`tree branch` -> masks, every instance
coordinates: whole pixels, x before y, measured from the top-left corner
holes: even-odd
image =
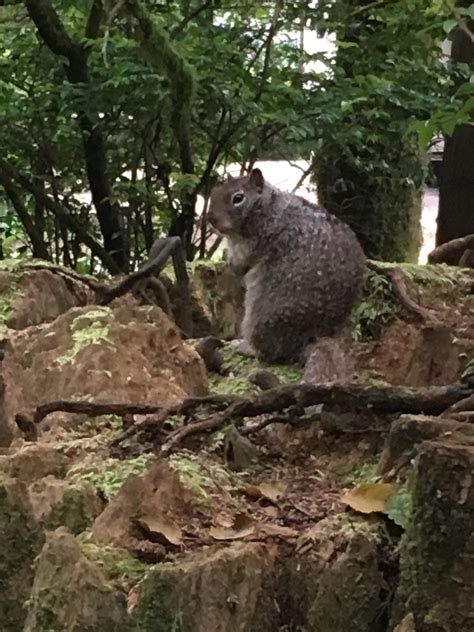
[[[6,160],[0,157],[0,171],[8,178],[15,181],[23,188],[28,191],[34,196],[36,200],[51,212],[79,238],[103,264],[112,274],[117,273],[119,270],[114,260],[108,252],[91,236],[83,225],[61,205],[51,199],[42,189],[29,179]]]

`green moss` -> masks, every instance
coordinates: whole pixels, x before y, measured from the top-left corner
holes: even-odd
[[[95,489],[92,485],[82,482],[81,484],[70,486],[65,491],[62,500],[54,506],[48,520],[48,528],[52,530],[64,525],[73,535],[77,535],[89,528],[94,520],[103,508],[102,503],[98,497]]]
[[[179,585],[172,576],[168,578],[158,574],[150,581],[146,581],[141,599],[137,608],[133,613],[134,628],[135,632],[190,632],[195,629],[189,615],[185,613],[181,607],[183,595],[179,589]],[[161,568],[168,566],[172,568],[173,565],[162,564]]]
[[[131,556],[128,552],[123,549],[112,546],[97,545],[83,537],[83,541],[79,541],[82,553],[101,570],[104,576],[112,585],[121,589],[125,589],[129,590],[145,577],[151,568],[150,565],[143,563]]]
[[[99,454],[92,454],[89,458],[85,458],[74,467],[69,470],[68,477],[74,482],[78,484],[88,482],[96,488],[100,489],[108,499],[111,499],[119,490],[126,479],[132,474],[139,475],[144,473],[148,467],[150,461],[154,458],[152,454],[144,454],[129,460],[121,460],[110,458],[104,458]]]
[[[216,374],[210,374],[209,379],[211,391],[223,394],[240,394],[258,392],[258,388],[249,382],[249,377],[256,369],[270,369],[284,383],[297,383],[302,380],[303,372],[303,368],[293,365],[271,365],[259,361],[255,359],[242,356],[236,353],[230,344],[225,344],[221,351],[225,362],[225,366],[229,369],[229,374],[225,376],[220,376]]]
[[[352,318],[352,335],[355,341],[360,341],[379,338],[385,328],[393,319],[399,310],[398,304],[393,295],[392,287],[390,281],[383,275],[373,271],[369,271],[366,276],[365,281],[363,298],[353,311]]]
[[[111,312],[110,308],[104,307],[96,307],[83,314],[80,315],[73,320],[71,326],[73,345],[63,356],[58,358],[57,362],[62,365],[74,362],[78,354],[89,345],[96,344],[108,338],[109,328],[102,320],[110,316]]]
[[[22,629],[26,614],[23,607],[29,595],[33,579],[32,564],[41,547],[43,539],[42,535],[35,525],[29,511],[26,489],[22,484],[15,480],[6,479],[2,477],[0,481],[0,617],[2,632],[17,632]]]
[[[375,478],[377,466],[377,462],[370,462],[361,464],[352,469],[343,479],[342,484],[346,487],[358,485],[372,480]]]

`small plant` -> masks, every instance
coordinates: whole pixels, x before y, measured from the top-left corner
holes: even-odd
[[[169,462],[170,466],[178,473],[182,484],[190,490],[195,498],[198,502],[207,503],[209,492],[215,490],[217,486],[214,479],[218,480],[220,484],[228,484],[230,479],[229,474],[224,466],[216,464],[210,464],[208,468],[203,466],[198,457],[186,451],[183,451],[170,457]]]
[[[379,338],[385,328],[392,320],[399,309],[399,307],[392,293],[392,287],[389,280],[384,276],[375,272],[370,272],[365,278],[364,298],[354,310],[352,316],[352,335],[354,340],[359,341],[374,339]]]
[[[95,487],[101,490],[109,500],[116,495],[127,478],[131,475],[139,475],[145,472],[153,458],[153,454],[144,454],[132,459],[125,461],[110,458],[106,459],[95,458],[89,461],[85,460],[80,463],[77,467],[71,469],[69,474],[72,481],[86,481],[91,483]]]

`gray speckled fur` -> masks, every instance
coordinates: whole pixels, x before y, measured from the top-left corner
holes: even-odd
[[[264,182],[260,170],[254,170],[250,176],[230,180],[212,192],[209,213],[210,222],[227,240],[230,264],[245,274],[246,295],[245,300],[245,314],[242,329],[243,339],[255,349],[257,357],[272,362],[302,360],[304,351],[308,344],[318,338],[336,334],[346,322],[360,294],[366,259],[352,230],[339,219],[299,196],[284,192]],[[233,194],[241,191],[245,196],[244,202],[237,206],[232,202]]]

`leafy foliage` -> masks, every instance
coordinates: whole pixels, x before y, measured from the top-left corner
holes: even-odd
[[[204,1],[196,0],[126,0],[113,6],[99,0],[41,0],[40,5],[56,16],[82,63],[83,80],[74,80],[70,57],[65,60],[40,29],[30,2],[0,6],[0,30],[4,47],[0,56],[0,141],[4,150],[0,168],[0,232],[6,254],[24,256],[30,247],[36,255],[92,272],[121,261],[113,249],[117,236],[109,233],[116,218],[126,256],[134,266],[150,247],[156,234],[169,231],[183,236],[205,255],[207,228],[203,221],[191,236],[198,194],[206,198],[218,178],[218,168],[234,162],[248,168],[257,158],[314,158],[323,170],[339,156],[362,177],[362,188],[380,211],[377,217],[386,240],[381,240],[364,221],[357,204],[346,214],[376,256],[393,256],[394,241],[402,242],[398,254],[410,245],[402,240],[410,228],[407,222],[424,173],[415,134],[426,140],[437,127],[452,128],[451,114],[464,116],[474,96],[469,83],[452,96],[451,87],[467,68],[450,69],[440,62],[439,42],[459,20],[471,16],[472,6],[455,16],[442,0],[427,5],[421,0],[399,0],[389,3],[368,3],[357,0],[310,3]],[[336,52],[306,53],[301,48],[300,33],[303,29],[336,37]],[[351,171],[326,170],[323,189],[350,197]],[[110,189],[108,219],[103,216],[94,183],[96,179]],[[107,161],[102,165],[90,158],[90,134],[103,146]]]

